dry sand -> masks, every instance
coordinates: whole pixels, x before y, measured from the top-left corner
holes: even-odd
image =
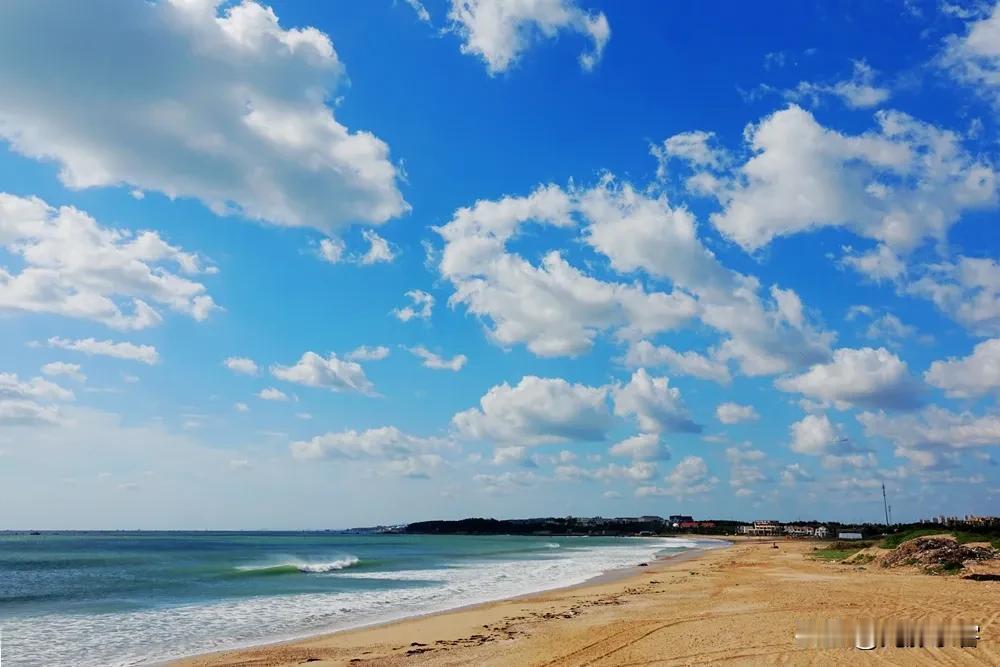
[[[910,569],[886,570],[873,565],[858,566],[816,561],[809,556],[816,542],[779,540],[777,550],[768,542],[745,541],[680,562],[661,561],[621,578],[362,629],[302,640],[198,657],[179,663],[186,666],[368,665],[691,665],[715,663],[730,665],[960,665],[1000,665],[1000,582],[964,580],[954,576],[929,576]],[[873,651],[800,649],[794,643],[795,620],[807,618],[867,618],[905,619],[965,619],[983,626],[978,648],[882,649]]]

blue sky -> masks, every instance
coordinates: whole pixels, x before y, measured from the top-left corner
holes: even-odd
[[[940,514],[988,513],[1000,500],[1000,265],[998,143],[1000,8],[987,3],[851,2],[744,6],[493,0],[273,3],[162,0],[154,3],[97,2],[80,8],[14,1],[0,7],[0,523],[7,528],[273,528],[336,527],[467,516],[691,514],[703,517],[880,520],[883,482],[899,521]]]

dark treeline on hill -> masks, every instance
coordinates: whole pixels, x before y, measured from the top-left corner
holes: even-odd
[[[661,518],[647,517],[621,519],[554,517],[544,518],[501,520],[489,518],[471,518],[449,521],[427,521],[411,523],[402,530],[407,533],[422,534],[533,535],[612,535],[667,534],[681,532],[680,528],[673,528]],[[739,522],[731,521],[713,521],[711,526],[682,529],[686,533],[716,534],[734,532]]]

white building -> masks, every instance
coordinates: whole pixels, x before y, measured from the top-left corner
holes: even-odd
[[[737,531],[741,534],[757,536],[775,536],[781,534],[781,526],[777,521],[769,520],[759,520],[750,525],[740,525]]]

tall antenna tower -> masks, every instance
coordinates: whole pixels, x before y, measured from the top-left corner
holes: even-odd
[[[884,483],[882,484],[883,504],[884,502],[885,519],[886,525],[888,526],[890,525],[889,514],[889,510],[886,496],[886,492]]]

